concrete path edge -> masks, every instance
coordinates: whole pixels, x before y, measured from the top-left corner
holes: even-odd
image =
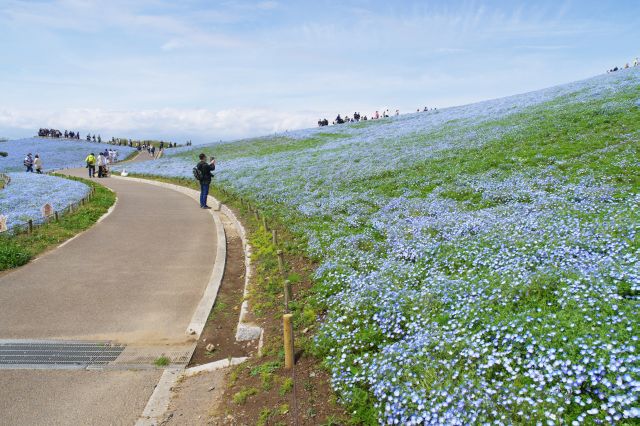
[[[247,357],[238,357],[232,358],[224,359],[209,363],[190,368],[185,369],[182,374],[183,377],[189,377],[198,374],[202,372],[209,372],[241,364],[249,358]]]
[[[215,302],[219,288],[221,284],[226,263],[226,237],[224,232],[224,228],[218,214],[221,205],[219,201],[212,197],[208,197],[215,202],[216,209],[209,210],[213,218],[216,228],[216,234],[218,242],[216,252],[216,256],[209,282],[186,330],[186,334],[191,335],[195,335],[197,339],[203,330],[211,310]],[[123,180],[128,180],[153,185],[170,189],[182,193],[199,202],[200,193],[198,191],[178,185],[148,179],[144,179],[132,177],[124,177],[113,175],[112,178]]]
[[[204,294],[192,318],[191,322],[187,328],[187,334],[200,336],[206,324],[207,320],[215,302],[223,277],[226,263],[226,238],[223,225],[218,215],[212,211],[212,214],[216,228],[217,240],[218,242],[217,247],[216,258],[210,279]]]
[[[262,340],[263,331],[261,327],[249,321],[248,316],[250,309],[249,303],[246,299],[249,293],[249,288],[252,271],[251,259],[252,247],[248,242],[246,230],[232,210],[210,195],[209,199],[214,201],[210,204],[217,206],[211,211],[215,218],[214,210],[216,210],[228,217],[236,229],[241,239],[244,251],[245,259],[245,277],[244,290],[243,294],[245,298],[241,306],[239,318],[236,333],[236,341],[248,341],[258,339]],[[158,181],[152,179],[148,179],[132,177],[123,177],[115,175],[111,177],[119,179],[127,179],[172,189],[185,194],[199,202],[199,192],[182,186]],[[190,334],[194,327],[190,326],[186,333]],[[224,257],[226,261],[226,244],[224,244]],[[211,302],[210,310],[215,300]],[[199,333],[195,333],[199,336],[202,330],[201,328]],[[224,264],[221,270],[224,271]]]
[[[142,415],[135,424],[137,426],[156,426],[167,410],[171,399],[171,391],[174,386],[181,375],[181,368],[169,368],[164,371],[149,400],[146,405]]]

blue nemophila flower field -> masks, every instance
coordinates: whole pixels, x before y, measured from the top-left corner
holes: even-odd
[[[7,225],[9,229],[24,224],[31,218],[35,224],[43,221],[41,207],[47,203],[51,204],[54,210],[60,211],[83,198],[89,191],[89,187],[80,182],[43,174],[15,172],[9,174],[12,183],[0,191],[0,214],[7,216]]]
[[[8,157],[0,157],[0,172],[24,171],[23,160],[28,153],[39,154],[43,162],[43,169],[47,171],[73,167],[84,167],[84,160],[89,153],[94,152],[97,156],[98,152],[109,148],[118,150],[120,160],[125,158],[134,148],[89,142],[78,140],[66,140],[42,138],[29,138],[0,142],[0,150],[8,153]]]
[[[360,421],[387,424],[555,424],[634,423],[640,420],[640,344],[639,340],[640,252],[640,106],[640,70],[631,69],[551,89],[456,108],[207,146],[179,152],[152,163],[139,163],[126,168],[131,172],[188,177],[200,150],[218,156],[217,184],[252,198],[308,240],[308,254],[319,260],[316,293],[327,310],[316,343],[331,373],[334,388]]]

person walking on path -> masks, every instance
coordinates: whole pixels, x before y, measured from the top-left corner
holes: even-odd
[[[199,172],[199,180],[201,189],[200,200],[200,208],[206,209],[210,209],[211,207],[207,205],[207,200],[209,188],[211,182],[212,172],[215,166],[212,167],[212,165],[206,161],[206,156],[203,152],[199,156],[200,162],[195,166]]]
[[[30,154],[29,152],[25,158],[23,163],[26,168],[26,172],[33,172],[33,160],[31,152]]]
[[[98,178],[101,178],[105,176],[105,169],[107,162],[105,155],[101,152],[98,156],[97,160],[98,164]]]
[[[38,174],[42,174],[42,161],[38,154],[35,155],[34,163],[36,171]]]
[[[87,169],[88,167],[89,176],[90,178],[94,177],[95,173],[95,167],[96,159],[93,153],[90,153],[85,160]]]

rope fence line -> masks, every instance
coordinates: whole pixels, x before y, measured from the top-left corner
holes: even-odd
[[[293,294],[291,284],[286,275],[286,264],[283,250],[277,249],[276,253],[279,271],[283,279],[283,306],[282,329],[283,341],[285,356],[285,369],[290,370],[293,385],[292,394],[292,419],[294,425],[298,426],[298,405],[295,362],[295,345],[293,315],[289,309],[289,304],[293,299]],[[269,226],[268,220],[262,211],[255,207],[248,201],[237,195],[230,192],[223,188],[219,189],[225,196],[239,200],[242,207],[247,209],[250,215],[252,212],[257,223],[262,225],[266,232],[270,232],[272,237],[273,245],[277,248],[279,240],[277,231],[274,226]]]
[[[30,234],[34,232],[35,230],[52,222],[58,222],[60,218],[76,211],[90,201],[95,196],[95,188],[91,186],[87,194],[83,197],[67,206],[61,210],[54,210],[48,203],[43,206],[43,215],[39,218],[29,218],[26,222],[13,225],[4,229],[0,223],[0,234],[9,235]],[[0,215],[0,222],[5,219],[6,222],[6,217]],[[48,205],[50,209],[47,208]]]

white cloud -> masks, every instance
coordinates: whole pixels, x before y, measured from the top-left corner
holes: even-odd
[[[231,109],[216,111],[204,109],[179,109],[171,108],[128,111],[121,111],[97,109],[78,109],[70,108],[59,111],[0,109],[0,128],[15,129],[35,133],[39,127],[75,130],[100,134],[104,137],[118,136],[123,137],[161,137],[176,140],[189,138],[206,141],[211,140],[254,136],[314,126],[318,114],[311,112],[294,114],[268,109]]]

